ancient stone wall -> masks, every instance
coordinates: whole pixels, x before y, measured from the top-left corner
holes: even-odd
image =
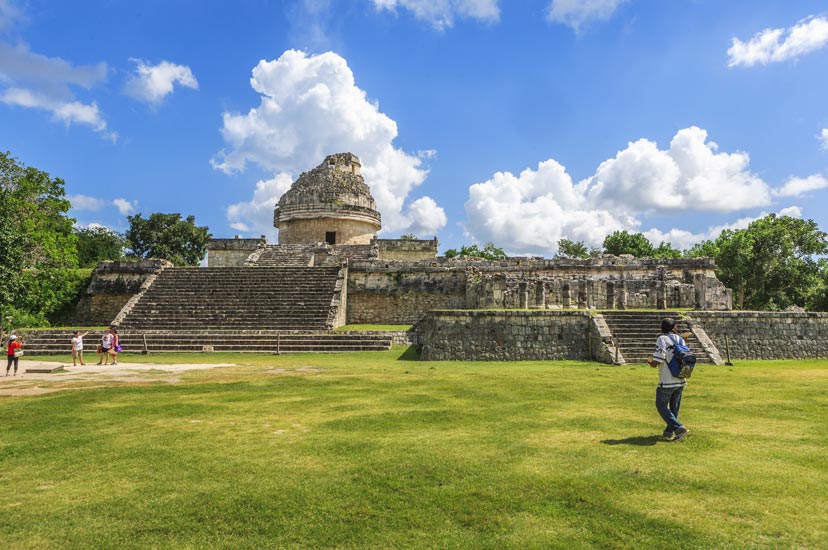
[[[148,260],[120,261],[108,261],[99,263],[93,271],[90,285],[78,303],[75,315],[75,322],[80,325],[104,326],[110,324],[129,300],[139,292],[143,284],[152,276],[164,268],[173,265],[167,260]]]
[[[828,313],[750,312],[741,311],[721,312],[689,312],[690,317],[700,323],[723,357],[726,357],[726,349],[728,345],[733,359],[776,359],[799,358],[828,358]]]
[[[428,314],[415,328],[420,344],[420,360],[463,360],[472,361],[483,360],[504,361],[527,360],[585,360],[592,357],[590,317],[588,312],[536,311],[436,311]]]
[[[417,321],[430,310],[448,308],[464,308],[466,304],[465,291],[466,277],[464,268],[447,267],[445,262],[432,262],[409,263],[372,261],[352,261],[349,265],[348,308],[348,323],[410,324]]]
[[[375,239],[371,244],[377,246],[379,260],[390,260],[414,262],[433,259],[437,256],[439,243],[436,237],[432,240],[408,239]]]
[[[243,266],[248,257],[254,252],[267,245],[265,236],[259,239],[242,239],[237,237],[232,239],[211,239],[208,244],[207,249],[207,263],[208,267],[239,267]]]
[[[585,260],[563,259],[547,260],[539,258],[513,258],[500,262],[485,262],[469,268],[467,301],[468,307],[476,309],[490,308],[597,309],[680,308],[726,310],[731,308],[731,293],[715,276],[713,261],[707,258],[669,260],[606,255]]]

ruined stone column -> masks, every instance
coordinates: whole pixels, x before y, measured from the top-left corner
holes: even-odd
[[[535,285],[535,304],[537,308],[546,308],[546,292],[545,283],[542,281],[538,281]]]
[[[667,305],[667,295],[665,282],[662,280],[660,280],[655,282],[656,294],[656,309],[666,309]]]
[[[571,307],[571,292],[570,285],[567,281],[562,284],[562,307],[567,309]]]
[[[529,305],[529,299],[528,286],[526,282],[522,282],[518,284],[519,301],[519,305],[520,309],[528,309]]]
[[[611,281],[606,283],[606,309],[616,309],[615,304],[615,283]]]
[[[617,286],[617,309],[622,310],[626,309],[627,300],[626,281],[622,278],[619,282]]]
[[[587,295],[587,281],[580,280],[578,286],[578,297],[577,295],[578,303],[578,308],[583,309],[587,308],[587,302],[588,304]]]

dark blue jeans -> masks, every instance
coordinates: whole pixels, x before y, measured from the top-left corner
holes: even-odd
[[[665,432],[673,433],[685,427],[678,420],[679,410],[684,386],[678,387],[658,387],[656,395],[656,407],[660,415],[667,425]]]

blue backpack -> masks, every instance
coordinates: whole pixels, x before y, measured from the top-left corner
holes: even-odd
[[[677,378],[688,378],[691,376],[696,363],[696,357],[684,341],[672,334],[666,334],[673,343],[673,357],[667,365],[672,375]]]

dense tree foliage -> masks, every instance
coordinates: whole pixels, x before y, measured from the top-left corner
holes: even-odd
[[[181,219],[181,214],[152,213],[148,218],[143,218],[141,214],[127,217],[130,225],[126,233],[127,246],[129,247],[128,256],[140,258],[157,258],[170,260],[177,265],[196,265],[205,257],[207,244],[211,237],[207,226],[195,226],[195,216],[189,216],[185,219]]]
[[[20,293],[22,283],[21,276],[23,264],[23,257],[24,241],[23,236],[17,227],[15,227],[10,198],[10,191],[4,187],[0,187],[0,306],[13,303]]]
[[[604,238],[603,245],[604,253],[617,255],[626,254],[630,254],[636,257],[653,257],[654,247],[644,235],[640,233],[630,233],[626,231],[616,231]]]
[[[76,229],[78,262],[81,267],[95,267],[100,261],[120,259],[124,256],[126,241],[122,235],[105,227],[91,227],[87,228]]]
[[[462,245],[459,251],[455,249],[449,249],[444,254],[446,258],[477,258],[491,260],[499,260],[506,259],[507,256],[503,249],[496,247],[493,242],[488,242],[482,250],[476,244],[472,245]]]
[[[724,230],[717,239],[700,243],[688,252],[692,256],[711,256],[716,260],[718,278],[734,291],[734,304],[741,309],[764,309],[775,310],[794,305],[825,309],[827,267],[825,259],[820,257],[828,253],[828,239],[814,221],[771,214],[753,222],[744,230]]]
[[[558,241],[558,251],[556,255],[558,257],[584,259],[596,256],[601,253],[601,249],[592,248],[588,247],[583,241],[573,241],[563,238]]]
[[[0,198],[3,220],[0,224],[3,264],[1,278],[6,290],[2,291],[3,306],[11,306],[42,317],[47,317],[63,305],[62,300],[74,290],[74,270],[77,266],[76,236],[73,231],[74,220],[66,215],[71,205],[65,196],[64,181],[38,169],[21,164],[8,153],[0,153]]]

